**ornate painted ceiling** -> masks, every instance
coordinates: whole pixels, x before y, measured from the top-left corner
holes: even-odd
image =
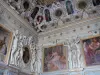
[[[30,25],[32,25],[35,30],[40,33],[40,32],[44,32],[55,29],[59,28],[63,26],[67,26],[69,24],[74,22],[78,22],[85,19],[88,20],[90,18],[95,17],[99,15],[100,17],[100,0],[4,0],[13,10],[17,12],[18,16],[19,15],[30,23]]]

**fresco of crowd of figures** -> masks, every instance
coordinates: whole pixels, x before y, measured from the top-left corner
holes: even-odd
[[[57,28],[61,27],[59,26],[61,25],[65,26],[72,22],[74,22],[78,20],[79,21],[81,21],[83,19],[91,18],[100,14],[100,9],[98,8],[100,8],[99,4],[100,6],[100,1],[98,0],[52,0],[54,1],[50,0],[51,1],[47,0],[44,1],[40,0],[5,0],[8,5],[20,15],[29,22],[32,27],[33,25],[33,27],[37,32],[41,32]]]

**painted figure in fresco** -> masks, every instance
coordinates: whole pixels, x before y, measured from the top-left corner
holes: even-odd
[[[100,64],[100,58],[99,60],[100,54],[100,40],[99,42],[100,38],[93,38],[91,39],[86,40],[86,42],[84,42],[84,47],[86,48],[84,48],[86,59],[87,66],[88,65],[93,65],[91,64],[95,63],[99,62]],[[89,61],[88,59],[89,57]]]
[[[50,12],[48,9],[45,9],[44,13],[45,11],[45,18],[47,22],[51,21]]]
[[[100,5],[100,0],[92,0],[93,2],[94,7],[95,6]]]
[[[6,41],[6,37],[4,37],[4,40],[0,40],[0,49],[3,54],[6,55],[7,51],[7,47],[5,41]]]
[[[7,50],[6,41],[6,37],[4,37],[4,40],[0,40],[0,47],[1,51],[5,56],[7,54]]]
[[[43,16],[42,15],[38,15],[37,18],[37,24],[40,24],[43,20]]]
[[[39,7],[35,7],[31,15],[32,18],[34,19],[37,14],[39,10]]]
[[[100,43],[96,40],[98,39],[94,38],[90,40],[92,41],[88,48],[88,55],[92,57],[95,57],[95,53],[99,50],[100,50]],[[94,59],[95,62],[95,58],[91,58]]]
[[[52,54],[52,59],[49,61],[48,65],[48,69],[53,71],[58,70],[65,69],[66,67],[66,61],[65,56],[61,56],[57,54],[59,53],[55,52],[53,53]]]
[[[73,7],[71,1],[67,0],[69,1],[66,1],[66,7],[68,14],[69,15],[74,13]]]
[[[44,63],[44,71],[54,71],[59,70],[66,69],[66,58],[62,52],[62,48],[60,45],[59,47],[55,47],[47,48],[44,50],[48,52],[44,52],[46,53],[46,55]]]

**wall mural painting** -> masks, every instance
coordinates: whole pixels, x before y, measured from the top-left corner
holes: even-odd
[[[89,66],[100,65],[100,36],[96,36],[94,37],[93,37],[82,40],[84,53],[86,62],[86,65]]]
[[[43,20],[43,16],[42,15],[38,15],[37,18],[38,25],[39,23],[40,25]]]
[[[31,15],[32,18],[34,19],[36,16],[39,10],[39,7],[35,7]]]
[[[72,2],[68,0],[67,2],[66,0],[66,7],[68,15],[75,13],[74,12],[72,4]]]
[[[10,32],[4,28],[0,26],[0,61],[4,61],[8,52],[9,46],[10,46],[11,38],[10,40],[11,36],[11,32]]]
[[[92,0],[94,6],[100,5],[100,0]]]
[[[23,6],[26,11],[29,7],[30,5],[30,4],[27,0],[23,2]]]
[[[50,13],[49,9],[45,9],[45,18],[47,22],[51,21]]]
[[[61,9],[57,9],[56,11],[55,9],[55,16],[59,18],[60,17],[62,16],[63,12]]]
[[[63,70],[67,68],[66,61],[66,50],[64,50],[63,45],[56,45],[56,46],[45,48],[44,49],[44,56],[43,61],[44,59],[43,64],[43,68],[44,72],[48,72],[52,71]]]

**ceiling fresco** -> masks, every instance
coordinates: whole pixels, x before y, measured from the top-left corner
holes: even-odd
[[[94,14],[98,14],[99,16],[100,12],[100,0],[4,0],[12,9],[16,11],[18,15],[19,15],[30,23],[35,30],[39,33],[44,32],[58,28],[62,25],[67,25],[72,22],[74,22],[78,20],[80,21],[81,20],[85,18],[91,18],[91,16],[94,17]]]

